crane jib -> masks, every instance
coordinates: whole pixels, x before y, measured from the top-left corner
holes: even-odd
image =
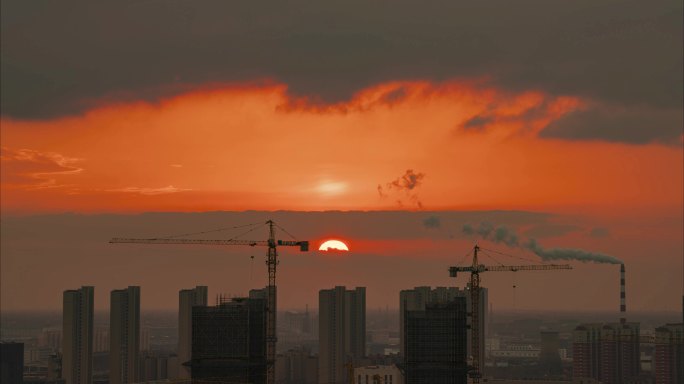
[[[215,240],[193,239],[171,238],[157,238],[149,239],[127,238],[112,238],[109,243],[125,243],[148,244],[181,244],[204,245],[226,245],[269,246],[273,244],[277,246],[295,246],[300,247],[300,251],[305,252],[309,250],[309,241],[296,241],[278,240],[272,243],[268,241],[236,240]]]
[[[573,269],[570,265],[565,264],[561,265],[551,264],[524,265],[508,266],[504,265],[490,266],[478,263],[477,255],[480,248],[476,245],[473,250],[473,261],[471,266],[453,266],[449,267],[449,275],[452,277],[457,277],[458,272],[470,272],[470,281],[469,285],[471,294],[471,308],[470,312],[471,320],[471,344],[473,360],[468,373],[471,378],[473,384],[479,384],[482,374],[480,370],[480,364],[483,357],[481,354],[480,341],[484,340],[484,336],[480,334],[482,330],[480,328],[480,273],[485,272],[497,272],[508,271],[512,272],[523,271],[542,271],[562,269]]]

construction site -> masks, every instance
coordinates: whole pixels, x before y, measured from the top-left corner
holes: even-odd
[[[301,252],[309,251],[311,241],[299,240],[273,221],[264,222],[186,234],[151,238],[111,238],[111,244],[264,247],[268,286],[243,295],[218,295],[210,301],[206,285],[180,291],[176,325],[158,336],[150,336],[150,329],[142,326],[140,316],[140,286],[118,291],[127,299],[121,319],[110,319],[108,338],[114,338],[114,326],[121,333],[119,366],[128,367],[120,383],[161,383],[348,384],[422,384],[513,383],[532,378],[551,382],[614,383],[678,383],[681,377],[682,324],[647,325],[656,332],[642,333],[642,322],[627,320],[626,268],[619,264],[619,319],[595,321],[528,319],[527,315],[494,311],[490,299],[491,292],[483,284],[483,277],[492,272],[535,272],[572,270],[572,265],[542,262],[476,244],[453,266],[445,266],[444,271],[455,283],[446,287],[420,286],[398,292],[399,311],[368,310],[366,304],[367,287],[320,287],[318,310],[278,311],[277,300],[278,247],[291,247]],[[111,365],[101,359],[108,354],[110,362],[115,351],[110,347],[96,347],[93,368],[66,373],[65,368],[74,365],[73,359],[84,352],[77,346],[69,346],[63,354],[50,355],[48,373],[38,370],[28,377],[32,383],[60,383],[88,376],[97,384],[113,384]],[[92,286],[69,291],[71,303],[81,311],[91,311],[85,295],[92,295]],[[227,239],[202,239],[192,238],[226,230],[241,232]],[[82,319],[69,317],[74,333],[89,339]],[[266,239],[244,240],[260,230],[266,230]],[[515,279],[510,289],[514,298],[517,283]],[[504,258],[518,261],[510,264],[502,263]],[[278,234],[288,235],[288,240],[278,239]]]

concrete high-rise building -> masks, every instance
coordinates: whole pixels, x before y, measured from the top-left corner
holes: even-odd
[[[343,286],[337,286],[332,289],[319,291],[319,383],[327,383],[331,384],[344,383],[348,380],[345,364],[357,362],[365,357],[366,337],[366,310],[365,287],[358,287],[353,290],[348,290]]]
[[[641,371],[640,356],[640,324],[633,322],[619,322],[615,323],[605,324],[602,329],[601,340],[601,381],[605,384],[611,384],[626,383],[638,377]]]
[[[655,368],[655,384],[684,384],[684,324],[680,323],[678,324],[669,324],[656,328],[655,341],[655,354],[654,358]]]
[[[191,360],[192,342],[192,308],[195,306],[207,306],[208,288],[205,286],[197,286],[192,289],[179,290],[178,335],[178,357],[179,363],[178,378],[185,379],[190,378],[190,370],[188,366],[183,364],[187,363]]]
[[[165,355],[159,355],[149,352],[142,355],[141,357],[140,364],[140,371],[138,376],[140,382],[145,382],[160,381],[168,379],[168,367],[169,357]]]
[[[466,310],[470,312],[471,306],[471,298],[469,289],[460,289],[456,287],[440,287],[432,288],[428,286],[423,286],[408,290],[402,290],[400,293],[400,352],[404,356],[404,325],[405,323],[404,314],[406,310],[423,310],[428,303],[445,303],[452,300],[457,297],[464,297],[466,300]],[[480,361],[484,363],[485,353],[485,337],[488,333],[488,319],[489,315],[488,292],[487,288],[480,287],[480,330],[484,331],[484,335],[480,336]],[[472,355],[470,323],[471,317],[466,318],[469,326],[467,332],[467,352],[469,356]],[[484,364],[481,364],[481,372],[484,368]]]
[[[110,328],[109,337],[110,341],[109,356],[110,363],[109,384],[123,384],[136,382],[139,371],[140,339],[140,286],[130,286],[126,289],[116,290],[111,291],[110,312]]]
[[[63,328],[62,376],[67,384],[91,384],[93,373],[93,324],[94,302],[94,286],[85,286],[76,290],[67,290],[63,292]]]
[[[192,345],[191,376],[193,381],[205,380],[243,383],[262,384],[266,382],[266,290],[252,290],[249,298],[219,299],[216,306],[193,306],[192,311]]]
[[[427,303],[423,309],[413,310],[405,310],[404,336],[405,351],[404,356],[405,382],[409,384],[467,384],[467,309],[465,297],[456,297],[451,300]]]
[[[593,323],[591,324],[582,324],[576,327],[573,333],[573,378],[592,378],[598,380],[600,373],[600,348],[602,324]]]
[[[24,343],[8,342],[0,342],[0,383],[5,384],[23,384],[24,359]]]
[[[640,373],[640,323],[626,322],[599,324],[580,324],[573,333],[573,379],[594,379],[605,384],[624,383],[638,377]]]

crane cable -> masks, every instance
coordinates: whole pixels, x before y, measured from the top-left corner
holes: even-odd
[[[540,262],[517,256],[516,256],[502,252],[495,250],[483,248],[482,247],[479,249],[483,250],[496,253],[505,256],[521,260],[538,264],[544,264]]]
[[[275,222],[273,222],[274,226],[275,226],[289,236],[294,240],[297,240],[297,238],[291,234],[286,230]]]
[[[157,237],[154,239],[169,239],[181,237],[197,235],[210,233],[230,230],[243,228],[253,226],[260,224],[265,225],[261,222],[249,224],[242,225],[222,228],[191,233],[187,233],[167,236]]]
[[[488,257],[501,266],[504,266],[504,264],[502,263],[486,250],[482,248],[480,248],[480,249],[484,255]]]
[[[472,254],[473,250],[474,249],[470,249],[468,253],[467,253],[461,258],[457,264],[458,265],[463,265],[463,264],[468,257]]]
[[[252,228],[247,231],[233,237],[227,240],[228,241],[236,240],[237,239],[245,235],[263,227],[267,224],[265,223],[262,224],[262,225],[255,227]]]

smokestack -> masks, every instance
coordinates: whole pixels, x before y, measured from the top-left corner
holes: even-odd
[[[625,268],[624,264],[621,264],[620,273],[620,312],[621,316],[620,321],[622,324],[626,323],[626,304],[625,281]]]

